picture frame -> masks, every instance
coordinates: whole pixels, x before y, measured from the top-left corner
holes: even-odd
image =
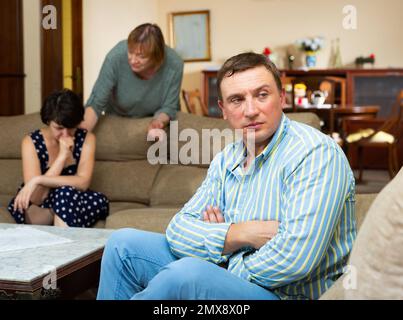
[[[169,17],[170,45],[182,58],[186,62],[211,61],[210,32],[210,10],[202,10],[200,11],[194,11],[176,12],[170,13]]]

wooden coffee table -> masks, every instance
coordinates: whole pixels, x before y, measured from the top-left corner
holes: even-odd
[[[0,299],[71,299],[88,289],[96,287],[99,280],[100,264],[105,243],[110,235],[115,230],[101,229],[67,228],[61,228],[49,226],[24,226],[12,224],[0,224],[0,233],[6,229],[15,228],[33,228],[72,241],[65,243],[2,252],[0,249]]]

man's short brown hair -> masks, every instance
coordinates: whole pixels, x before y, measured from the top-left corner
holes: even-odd
[[[165,43],[163,35],[161,30],[156,24],[146,23],[136,27],[128,36],[128,47],[134,46],[138,46],[143,54],[151,59],[151,60],[155,65],[159,65],[163,62],[165,55]]]
[[[218,73],[217,80],[217,88],[218,96],[219,100],[222,100],[221,83],[224,77],[230,77],[236,73],[248,70],[256,67],[263,66],[272,74],[276,83],[277,87],[280,93],[282,90],[281,77],[280,73],[274,63],[270,61],[267,57],[262,54],[253,53],[252,52],[245,53],[239,54],[230,58],[225,62],[221,68]]]

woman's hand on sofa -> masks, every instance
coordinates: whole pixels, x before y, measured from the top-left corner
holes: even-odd
[[[163,142],[165,139],[166,134],[164,130],[163,129],[159,129],[155,128],[154,129],[150,129],[147,133],[147,141],[156,141]]]

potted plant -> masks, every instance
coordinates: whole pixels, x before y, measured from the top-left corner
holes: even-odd
[[[367,57],[360,56],[355,59],[355,63],[357,68],[363,68],[366,63],[368,63],[372,65],[373,68],[375,61],[375,54],[371,54]]]
[[[324,44],[324,39],[321,37],[314,37],[312,38],[305,38],[297,40],[296,42],[300,49],[301,50],[305,52],[306,60],[306,67],[311,68],[316,66],[316,60],[317,62],[316,54],[319,50],[323,48]]]

